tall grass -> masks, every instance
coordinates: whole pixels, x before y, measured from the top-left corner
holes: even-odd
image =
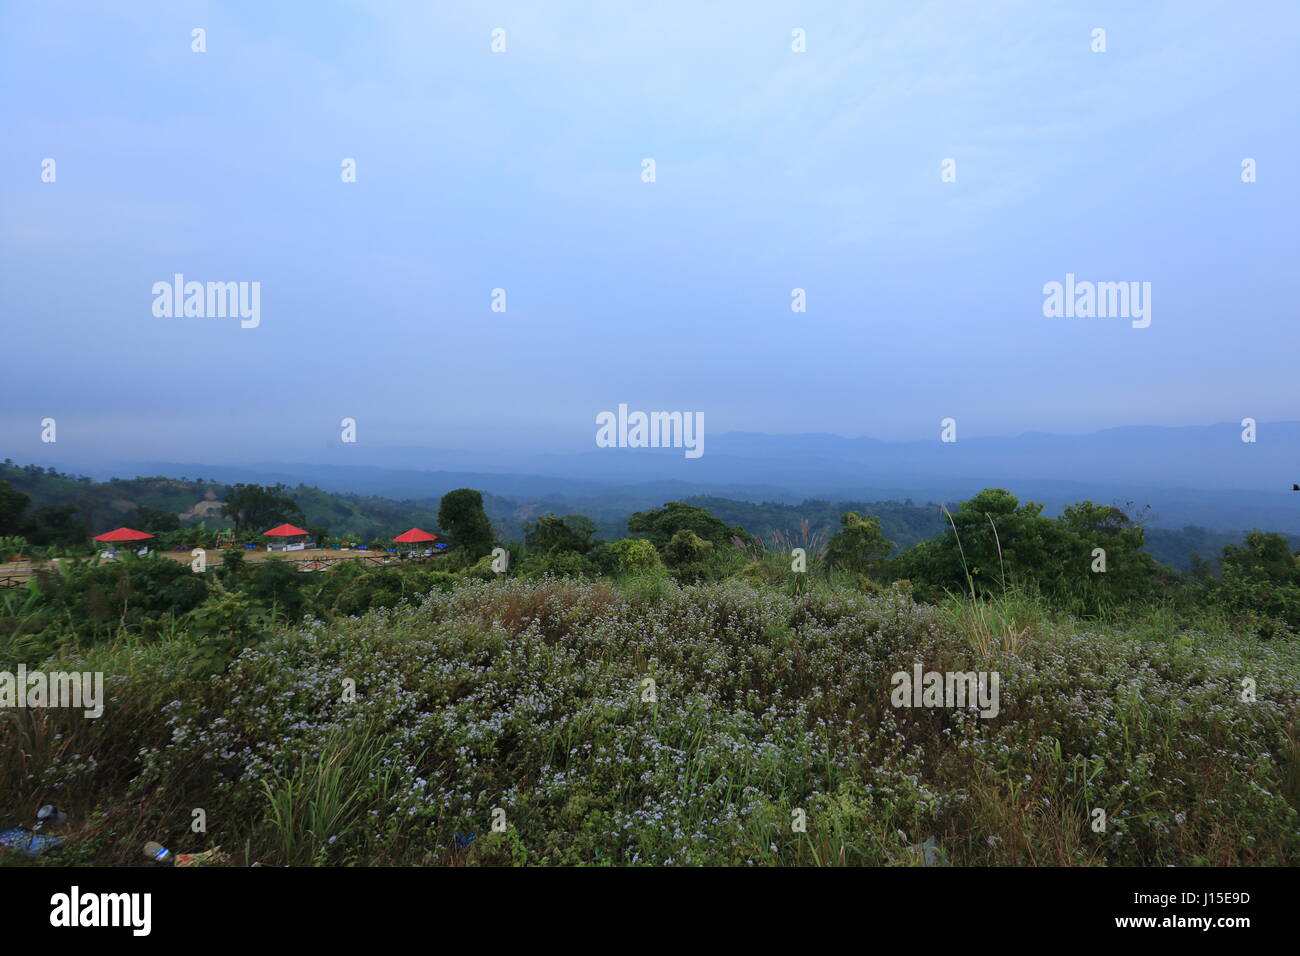
[[[391,797],[397,769],[387,757],[390,749],[382,736],[371,729],[350,732],[339,729],[330,733],[317,751],[289,771],[261,781],[267,803],[265,819],[269,842],[278,852],[278,859],[290,864],[324,863],[341,836],[353,835],[354,848],[373,846],[366,813],[376,807],[383,808]]]

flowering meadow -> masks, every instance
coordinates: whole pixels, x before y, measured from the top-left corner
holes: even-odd
[[[49,670],[104,671],[107,700],[99,720],[65,709],[0,711],[0,822],[23,822],[44,802],[70,814],[63,844],[48,861],[77,864],[138,864],[147,839],[188,853],[220,846],[234,865],[952,865],[1295,865],[1300,863],[1300,659],[1295,642],[1173,628],[1089,624],[1014,601],[916,603],[902,586],[871,594],[827,588],[794,595],[760,582],[680,583],[654,575],[613,582],[556,579],[466,580],[354,616],[292,623],[214,672],[196,667],[184,633],[62,652],[43,664]],[[926,670],[1000,673],[1000,711],[986,718],[973,707],[893,707],[890,676],[920,663]]]

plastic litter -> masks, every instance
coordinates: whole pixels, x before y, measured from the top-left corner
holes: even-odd
[[[0,831],[0,845],[16,850],[34,859],[63,842],[60,838],[39,832],[47,826],[60,826],[66,824],[68,818],[66,813],[51,805],[45,805],[37,811],[37,822],[30,831],[22,827],[13,827]]]
[[[40,808],[37,814],[38,822],[35,829],[42,829],[46,826],[61,826],[67,823],[68,818],[66,812],[60,810],[50,803]]]
[[[144,855],[160,865],[180,867],[194,867],[214,865],[223,865],[229,862],[229,856],[218,847],[195,853],[174,853],[154,840],[144,845]]]
[[[154,841],[149,841],[144,846],[143,851],[146,857],[161,865],[173,866],[175,861],[171,851]]]
[[[196,853],[183,853],[176,856],[176,867],[194,867],[214,865],[223,865],[229,862],[228,855],[223,852],[219,846],[214,848]]]
[[[37,858],[43,853],[61,844],[62,840],[53,836],[28,831],[20,827],[15,827],[0,831],[0,845],[19,851],[32,858]]]
[[[900,855],[888,853],[889,858],[892,863],[900,865],[920,865],[928,867],[949,866],[947,855],[938,844],[934,836],[930,836],[922,843],[909,845],[904,853]]]

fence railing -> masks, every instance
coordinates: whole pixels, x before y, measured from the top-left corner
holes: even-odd
[[[304,572],[326,570],[340,563],[353,562],[377,567],[410,564],[422,564],[434,562],[445,552],[436,552],[429,556],[407,557],[395,552],[371,553],[351,552],[300,558],[289,557],[293,552],[274,554],[277,559],[298,566],[298,570]],[[23,587],[32,576],[43,568],[39,566],[20,570],[0,571],[0,590]],[[208,567],[220,567],[220,561],[214,561]],[[49,570],[58,569],[55,565],[43,569]]]

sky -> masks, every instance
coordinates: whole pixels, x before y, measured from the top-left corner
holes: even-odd
[[[1300,6],[1290,2],[660,3],[139,2],[102,6],[47,1],[0,4],[0,316],[0,453],[20,461],[300,459],[340,444],[342,418],[353,418],[362,445],[537,451],[592,450],[598,413],[618,408],[702,412],[709,432],[828,433],[895,440],[938,439],[941,419],[954,417],[965,437],[1296,418]],[[1044,316],[1044,285],[1076,280],[1150,283],[1150,321]],[[260,320],[156,316],[154,286],[180,273],[187,281],[260,283]],[[56,420],[57,443],[41,443],[43,419]],[[792,311],[793,289],[804,289],[807,311]],[[493,312],[493,289],[505,289],[505,312]]]

